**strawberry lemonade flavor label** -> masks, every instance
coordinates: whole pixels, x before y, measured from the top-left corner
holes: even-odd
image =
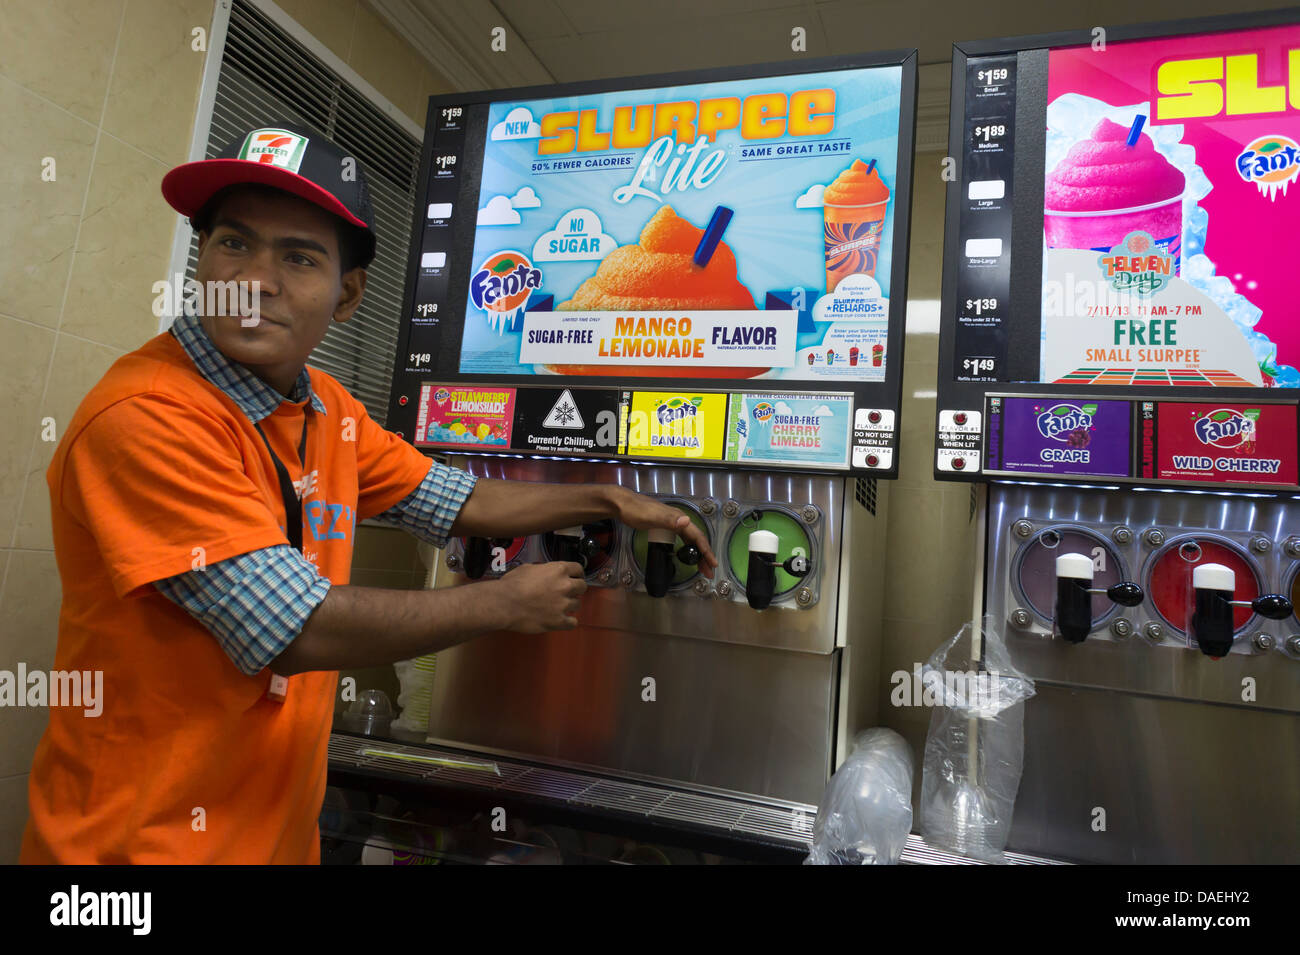
[[[419,446],[487,446],[504,447],[509,446],[514,413],[516,389],[478,388],[425,383],[421,388],[420,402],[414,443]]]

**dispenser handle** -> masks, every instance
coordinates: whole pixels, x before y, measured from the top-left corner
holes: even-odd
[[[1228,601],[1233,606],[1243,606],[1248,607],[1255,613],[1268,619],[1283,620],[1294,614],[1295,610],[1291,600],[1284,595],[1276,594],[1264,594],[1251,601]]]

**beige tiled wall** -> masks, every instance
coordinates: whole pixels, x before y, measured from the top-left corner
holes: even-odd
[[[0,469],[0,670],[13,670],[21,659],[31,668],[52,666],[61,591],[54,559],[44,473],[56,445],[41,439],[44,419],[50,418],[58,434],[84,395],[117,357],[156,334],[152,285],[166,278],[176,216],[160,197],[159,181],[166,170],[187,157],[206,54],[192,50],[192,29],[210,29],[214,0],[7,0],[0,14],[0,295]],[[283,0],[279,6],[418,124],[423,125],[426,97],[451,87],[358,0]],[[27,773],[46,716],[39,710],[0,708],[0,864],[15,861],[26,810]],[[358,582],[407,587],[416,575],[414,551],[359,542]],[[54,180],[41,180],[46,156],[54,159]]]
[[[417,589],[424,586],[428,571],[418,555],[416,538],[398,529],[375,526],[359,526],[356,530],[351,580],[352,585],[394,589]],[[356,679],[355,690],[378,689],[386,692],[396,714],[399,688],[395,671],[391,664],[372,668],[342,671],[339,677]],[[344,710],[347,704],[341,697],[336,701],[336,713]]]
[[[362,0],[279,0],[278,6],[420,126],[424,125],[428,96],[451,91],[453,87],[447,79],[436,74],[406,41],[393,32]]]
[[[945,183],[941,178],[942,153],[919,153],[915,161],[908,292],[909,316],[904,365],[900,473],[888,500],[883,644],[881,660],[880,721],[908,738],[919,767],[930,711],[890,706],[891,674],[899,670],[910,674],[915,663],[922,663],[969,618],[973,596],[974,533],[971,518],[971,485],[934,481],[933,469],[938,341],[937,322],[941,275]]]

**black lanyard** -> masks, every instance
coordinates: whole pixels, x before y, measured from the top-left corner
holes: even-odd
[[[265,443],[276,470],[283,501],[286,519],[286,531],[290,544],[300,552],[303,548],[303,510],[301,496],[296,492],[287,470],[272,448],[259,423],[255,423],[255,427]],[[304,420],[302,433],[298,448],[299,459],[302,463],[304,478],[307,472],[306,450],[310,407],[304,407]],[[307,489],[304,481],[303,494]]]

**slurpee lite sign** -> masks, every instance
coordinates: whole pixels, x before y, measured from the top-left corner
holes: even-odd
[[[1295,485],[1298,479],[1296,406],[1291,405],[1166,402],[1157,404],[1155,474],[1146,474],[1160,479],[1237,484]]]

